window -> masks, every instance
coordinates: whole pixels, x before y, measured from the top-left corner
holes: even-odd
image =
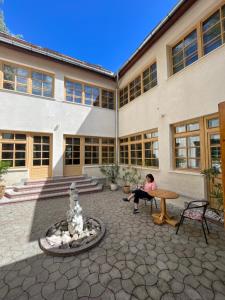
[[[53,97],[53,77],[39,72],[32,72],[32,76],[31,74],[32,80],[32,94],[40,96],[51,97]]]
[[[106,90],[102,90],[102,106],[103,108],[114,109],[114,92]]]
[[[115,148],[114,143],[115,143],[113,138],[102,138],[102,164],[113,164],[115,160]]]
[[[14,67],[10,65],[4,64],[3,69],[3,88],[5,89],[17,91],[26,93],[28,90],[28,81],[29,73],[26,69],[18,67]]]
[[[128,138],[121,138],[120,141],[120,163],[123,164],[127,164],[128,166],[129,162],[129,154],[128,156],[129,149],[128,142]]]
[[[1,148],[0,156],[0,160],[8,162],[10,167],[25,167],[26,165],[26,156],[27,138],[25,134],[4,133],[0,134],[0,150]]]
[[[75,82],[73,82],[66,80],[65,84],[66,94],[66,101],[71,102],[78,103],[82,103],[82,84]]]
[[[72,138],[68,137],[67,139],[66,137],[65,154],[65,165],[80,165],[80,138]]]
[[[174,47],[172,49],[172,56],[173,70],[173,74],[177,73],[177,72],[196,61],[198,58],[198,49],[197,34],[197,30],[194,30]]]
[[[120,107],[121,107],[128,103],[128,86],[126,86],[126,87],[120,90]]]
[[[95,138],[89,137],[91,138],[85,138],[85,164],[99,164],[99,150],[100,142],[99,138]]]
[[[153,64],[143,72],[143,91],[145,92],[157,85],[157,66],[155,62],[154,64]]]
[[[145,150],[144,157],[144,165],[150,167],[158,167],[159,165],[159,154],[158,135],[158,131],[154,131],[149,133],[144,134],[144,152]]]
[[[84,86],[85,100],[85,104],[87,105],[100,106],[99,99],[100,99],[100,95],[99,88],[86,85]]]
[[[175,165],[177,169],[200,169],[201,165],[200,160],[200,127],[199,122],[194,122],[192,123],[188,123],[176,126],[175,127]]]
[[[135,135],[130,137],[130,161],[131,165],[142,165],[142,135]]]
[[[50,137],[48,136],[34,136],[33,139],[33,166],[47,166],[49,165],[50,153]]]
[[[211,118],[207,118],[207,123],[206,121],[207,126],[206,131],[207,129],[208,141],[208,145],[209,149],[208,154],[209,155],[208,160],[208,166],[216,168],[221,172],[221,151],[220,138],[219,119],[218,117],[215,117]]]
[[[217,11],[206,20],[204,21],[202,25],[203,41],[203,53],[206,54],[212,51],[220,46],[224,43],[225,39],[225,4],[222,8]]]
[[[139,76],[129,84],[130,94],[130,101],[134,100],[137,97],[141,95],[141,76]]]

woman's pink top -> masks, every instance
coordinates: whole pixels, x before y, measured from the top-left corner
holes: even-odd
[[[145,192],[149,192],[153,190],[157,189],[157,187],[155,181],[151,182],[146,182],[144,186],[144,190]]]

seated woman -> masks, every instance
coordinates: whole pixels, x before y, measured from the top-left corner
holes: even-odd
[[[134,214],[139,213],[138,207],[139,201],[139,199],[147,198],[147,199],[151,200],[153,197],[147,193],[149,192],[156,189],[157,187],[154,178],[152,174],[148,174],[146,177],[146,181],[143,187],[141,187],[133,191],[132,192],[129,196],[128,198],[123,198],[124,201],[130,201],[134,196],[134,210],[133,212]]]

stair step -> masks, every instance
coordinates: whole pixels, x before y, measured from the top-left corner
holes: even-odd
[[[38,194],[41,195],[59,192],[68,192],[69,190],[69,186],[66,185],[64,186],[49,188],[43,188],[43,189],[35,187],[20,191],[15,190],[13,191],[6,190],[5,195],[5,197],[12,199],[15,199],[21,197],[21,196],[34,195]],[[93,181],[93,182],[86,184],[81,185],[77,185],[78,192],[79,191],[81,191],[85,189],[96,187],[98,183],[97,181]]]
[[[32,185],[41,184],[56,183],[68,181],[74,182],[72,181],[79,181],[87,179],[87,177],[85,176],[58,176],[60,177],[55,177],[43,179],[37,180],[28,180],[23,183],[26,185]]]
[[[2,205],[16,203],[28,201],[37,200],[45,200],[54,198],[65,197],[69,196],[69,191],[63,191],[65,192],[49,193],[42,195],[44,194],[29,195],[25,196],[21,196],[16,199],[4,199],[0,201],[0,206]],[[101,192],[103,188],[103,186],[102,184],[98,184],[97,186],[90,188],[83,189],[79,191],[79,195],[91,193],[96,192]]]
[[[44,188],[53,187],[66,186],[70,186],[73,181],[74,183],[74,180],[68,180],[70,181],[56,182],[47,183],[43,182],[34,184],[31,185],[31,184],[20,186],[16,186],[14,187],[14,191],[19,191],[26,190],[32,188]],[[87,184],[92,182],[92,178],[86,178],[84,179],[75,181],[77,185],[82,185]]]

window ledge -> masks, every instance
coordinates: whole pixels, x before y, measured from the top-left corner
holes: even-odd
[[[2,92],[15,94],[25,96],[37,98],[39,98],[52,101],[56,101],[56,99],[52,97],[39,96],[37,95],[26,93],[21,92],[12,90],[4,89],[1,88],[0,91]]]
[[[28,172],[28,168],[10,168],[9,170],[8,168],[8,173],[19,172]]]
[[[198,176],[202,177],[205,175],[201,174],[199,173],[201,172],[188,171],[174,170],[169,170],[168,173],[180,174],[187,175]]]
[[[85,107],[91,108],[102,109],[109,111],[111,111],[115,112],[115,109],[104,108],[102,107],[90,105],[85,104],[81,103],[70,102],[68,101],[62,100],[64,101],[60,101],[60,102],[71,105],[75,105]]]

